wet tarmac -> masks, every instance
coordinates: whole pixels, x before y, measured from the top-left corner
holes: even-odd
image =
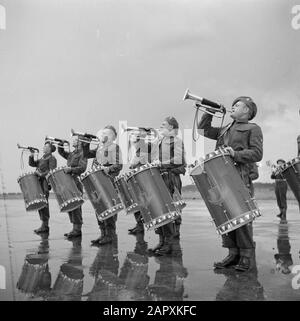
[[[90,203],[86,201],[83,207],[84,217],[83,235],[81,240],[69,241],[64,238],[63,234],[71,229],[67,214],[59,213],[55,199],[50,201],[51,218],[49,235],[39,236],[33,233],[33,229],[39,227],[38,213],[33,212],[25,213],[23,200],[9,200],[5,202],[0,199],[0,267],[4,265],[6,272],[6,289],[1,289],[1,274],[0,278],[0,300],[115,300],[293,300],[300,300],[300,279],[292,270],[300,272],[299,252],[300,248],[300,216],[298,204],[290,201],[288,205],[287,222],[281,222],[277,217],[276,201],[258,201],[263,216],[254,222],[254,232],[256,244],[256,253],[257,271],[249,273],[226,272],[214,273],[213,262],[223,258],[228,252],[221,247],[221,239],[216,233],[205,205],[201,200],[187,200],[188,205],[183,212],[183,222],[181,230],[181,239],[175,245],[176,249],[174,257],[147,257],[146,250],[157,243],[157,235],[153,232],[146,232],[137,236],[128,235],[127,229],[134,225],[134,218],[121,212],[118,216],[117,228],[118,238],[113,244],[100,247],[90,247],[90,240],[99,236],[95,216]]]

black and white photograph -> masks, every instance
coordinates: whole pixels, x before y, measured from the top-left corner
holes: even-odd
[[[300,0],[0,0],[0,301],[98,301],[98,317],[124,317],[132,319],[155,316],[200,316],[197,301],[300,301]]]

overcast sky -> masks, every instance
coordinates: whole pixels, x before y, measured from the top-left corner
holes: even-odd
[[[259,181],[269,181],[269,169],[264,165],[267,160],[275,161],[279,156],[289,160],[295,157],[297,149],[296,138],[300,131],[300,89],[299,79],[300,73],[300,30],[294,30],[291,25],[292,16],[291,9],[298,1],[278,0],[171,0],[0,0],[6,11],[6,30],[0,30],[0,104],[1,108],[0,145],[1,168],[4,174],[6,188],[8,192],[19,190],[16,180],[20,172],[20,152],[16,147],[17,142],[42,148],[45,135],[69,138],[71,128],[94,133],[107,124],[118,126],[119,120],[126,120],[130,126],[159,126],[164,117],[174,114],[183,129],[191,129],[193,120],[192,102],[183,102],[182,98],[186,88],[198,95],[229,105],[239,95],[250,95],[258,105],[258,114],[255,120],[262,128],[264,136],[264,154]],[[205,152],[211,151],[215,143],[205,139]],[[60,165],[65,163],[57,156]],[[184,183],[191,182],[187,176]]]

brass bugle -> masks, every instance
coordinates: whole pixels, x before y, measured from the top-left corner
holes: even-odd
[[[79,132],[75,132],[75,130],[73,129],[71,129],[71,136],[78,136],[78,140],[81,142],[97,145],[101,144],[100,143],[100,141],[98,137],[92,134]]]
[[[141,137],[138,138],[143,139],[145,139],[146,138],[151,141],[153,141],[157,139],[159,135],[158,132],[158,130],[151,127],[126,127],[123,123],[121,126],[123,132],[129,132],[133,135],[137,137],[141,135],[142,132],[146,132],[146,136],[145,138]]]
[[[188,99],[196,101],[195,106],[197,108],[211,115],[215,116],[219,118],[223,116],[226,112],[230,112],[231,110],[226,109],[223,105],[209,100],[207,99],[193,94],[187,89],[184,95],[183,100],[184,101]],[[221,116],[214,114],[217,113],[221,113],[222,115]]]
[[[51,142],[49,143],[56,145],[54,144],[58,145],[65,144],[65,143],[69,145],[70,145],[69,141],[65,140],[66,139],[55,138],[50,136],[46,136],[45,138],[45,142]]]
[[[17,145],[18,149],[28,150],[32,151],[33,150],[37,152],[38,153],[39,153],[39,149],[34,147],[28,146],[22,146],[18,143]]]

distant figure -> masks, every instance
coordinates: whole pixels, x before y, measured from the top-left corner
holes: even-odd
[[[271,175],[271,179],[275,179],[275,192],[278,206],[280,210],[280,213],[276,216],[283,220],[286,220],[287,202],[286,196],[287,192],[287,183],[285,178],[277,171],[278,167],[276,167],[273,171]],[[285,163],[284,159],[279,159],[278,158],[277,163],[278,166],[286,164]]]
[[[298,156],[300,156],[300,134],[297,138],[298,152]]]

